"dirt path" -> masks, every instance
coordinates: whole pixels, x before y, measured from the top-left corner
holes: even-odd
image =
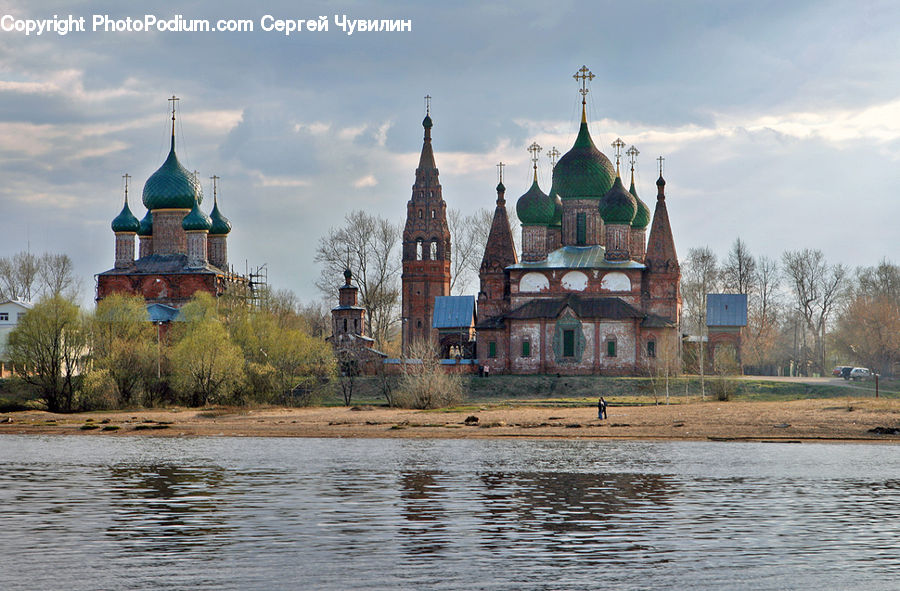
[[[713,402],[634,407],[610,407],[608,420],[598,422],[596,407],[557,408],[490,405],[471,412],[422,411],[365,407],[358,409],[327,407],[295,409],[177,409],[104,412],[61,415],[35,411],[0,414],[0,434],[79,434],[109,437],[130,436],[380,437],[443,438],[585,438],[791,441],[824,440],[900,441],[900,400],[821,399],[786,402]],[[898,429],[896,433],[880,434],[868,432],[871,428]],[[465,422],[472,415],[477,421]]]

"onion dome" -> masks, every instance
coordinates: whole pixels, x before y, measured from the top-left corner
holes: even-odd
[[[600,200],[612,186],[616,171],[608,158],[597,149],[591,138],[583,109],[580,130],[573,146],[557,163],[553,173],[553,188],[563,200],[574,199],[593,199]]]
[[[535,179],[529,190],[518,199],[516,206],[516,213],[522,226],[546,226],[550,225],[553,219],[555,211],[555,203],[550,197],[541,191],[536,178]]]
[[[140,222],[140,226],[137,234],[144,237],[151,236],[153,232],[152,227],[152,212],[148,210],[145,216]]]
[[[599,211],[603,221],[607,224],[623,224],[630,225],[635,217],[637,210],[637,204],[633,195],[626,190],[619,176],[616,176],[613,184],[609,191],[604,195],[599,204]]]
[[[351,283],[352,276],[352,272],[349,268],[345,268],[343,275],[345,279],[345,285],[349,286]]]
[[[199,204],[195,201],[192,210],[184,218],[182,222],[182,228],[186,231],[209,231],[212,225],[212,220],[199,208]]]
[[[216,198],[214,203],[214,207],[210,215],[210,217],[212,224],[209,233],[212,235],[225,235],[229,234],[232,228],[231,222],[223,215],[221,213],[218,207]]]
[[[497,193],[505,193],[506,188],[505,187],[501,181],[497,186],[496,189]]]
[[[164,209],[193,209],[194,203],[202,203],[202,190],[200,184],[194,175],[186,170],[180,163],[175,152],[175,143],[173,135],[169,154],[163,165],[148,178],[143,189],[143,203],[149,210]]]
[[[111,226],[113,232],[118,233],[122,232],[137,233],[140,228],[140,223],[136,217],[131,212],[126,198],[123,208],[118,216],[112,221]]]
[[[433,123],[431,118],[430,115],[426,115],[426,116],[423,120],[422,124],[424,128],[429,129],[433,127]]]
[[[631,223],[632,228],[639,229],[646,229],[651,220],[651,215],[648,207],[638,196],[635,188],[633,174],[631,184],[629,191],[636,201],[637,209],[636,213]]]

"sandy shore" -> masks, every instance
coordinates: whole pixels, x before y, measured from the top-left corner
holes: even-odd
[[[900,400],[868,399],[826,399],[783,402],[702,402],[655,406],[611,406],[608,420],[598,421],[595,407],[559,408],[496,405],[467,412],[422,411],[364,407],[275,408],[269,409],[180,409],[101,412],[64,415],[33,411],[0,414],[0,434],[77,434],[109,437],[130,436],[372,437],[439,438],[582,438],[795,441],[837,440],[900,442],[900,432],[884,434],[871,433],[874,428],[900,429]]]

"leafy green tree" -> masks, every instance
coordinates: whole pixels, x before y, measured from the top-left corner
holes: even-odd
[[[147,321],[146,305],[142,297],[119,294],[113,294],[99,303],[91,324],[93,357],[96,370],[106,370],[116,387],[120,404],[128,405],[133,403],[141,389],[155,376],[159,354],[156,328]]]
[[[192,320],[188,321],[180,339],[171,350],[170,363],[172,368],[174,384],[179,391],[186,396],[189,404],[199,406],[224,400],[235,390],[241,379],[243,372],[243,359],[240,348],[232,342],[227,331],[220,321],[214,318],[196,317]]]
[[[16,328],[10,333],[7,348],[10,360],[24,381],[37,387],[50,412],[69,412],[73,411],[76,388],[76,376],[82,368],[82,363],[87,347],[87,332],[84,319],[78,306],[71,301],[57,295],[40,300],[19,322]]]

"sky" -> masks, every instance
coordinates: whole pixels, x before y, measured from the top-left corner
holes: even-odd
[[[581,96],[573,74],[584,64],[596,75],[589,86],[588,113],[593,141],[609,157],[616,137],[641,150],[636,166],[638,192],[653,209],[658,156],[664,155],[667,203],[678,254],[683,258],[691,247],[708,246],[723,257],[739,235],[753,254],[779,258],[785,250],[820,248],[831,262],[853,266],[900,260],[900,181],[900,4],[895,2],[659,1],[375,2],[244,2],[189,0],[140,9],[127,2],[0,1],[0,26],[27,19],[85,17],[86,32],[30,34],[0,31],[0,257],[24,250],[69,253],[84,284],[84,303],[93,301],[94,275],[114,266],[114,237],[109,224],[122,208],[124,173],[131,174],[130,205],[138,219],[146,212],[139,199],[144,182],[166,159],[170,130],[169,96],[178,95],[177,152],[182,163],[203,179],[205,211],[212,209],[211,175],[219,176],[219,208],[233,223],[228,255],[236,270],[266,265],[270,286],[294,291],[303,301],[317,300],[315,251],[318,239],[356,208],[403,222],[422,142],[423,97],[430,94],[435,156],[446,203],[465,214],[495,206],[498,161],[504,161],[509,212],[531,183],[530,143],[542,145],[538,179],[545,192],[550,186],[549,148],[568,151],[578,130]],[[169,19],[248,19],[254,32],[92,31],[93,15],[143,19],[145,14]],[[356,19],[409,19],[411,31],[344,32],[334,16]],[[284,33],[260,30],[265,15],[288,20],[328,18],[328,31]]]

